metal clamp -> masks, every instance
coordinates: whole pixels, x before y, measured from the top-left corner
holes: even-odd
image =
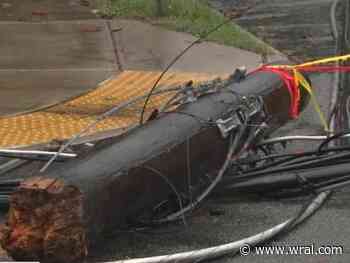
[[[237,114],[234,114],[234,115],[224,120],[222,119],[218,119],[216,122],[219,129],[223,138],[227,138],[229,134],[232,130],[236,129],[242,124],[240,119]]]
[[[246,121],[247,119],[251,118],[257,114],[258,113],[266,114],[264,113],[263,107],[264,103],[262,98],[259,96],[251,96],[249,97],[243,97],[242,99],[243,103],[239,108],[237,111],[241,119],[242,123]]]
[[[187,88],[186,88],[183,93],[184,93],[184,98],[181,102],[181,104],[185,104],[190,103],[197,101],[197,97],[195,92],[193,88],[191,87]]]
[[[253,96],[249,97],[242,97],[242,105],[236,110],[231,112],[231,116],[225,119],[217,119],[216,123],[220,131],[223,138],[227,138],[230,132],[238,128],[238,127],[257,114],[265,114],[263,107],[263,101],[261,97]]]

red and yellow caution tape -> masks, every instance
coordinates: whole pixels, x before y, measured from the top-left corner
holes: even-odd
[[[323,126],[325,131],[328,132],[329,128],[324,114],[321,109],[320,105],[318,102],[312,87],[308,81],[305,78],[301,72],[350,72],[350,66],[330,66],[328,65],[324,66],[324,64],[328,64],[338,62],[342,62],[346,61],[350,59],[350,55],[345,55],[341,56],[337,56],[309,62],[297,65],[263,65],[255,71],[265,71],[272,72],[279,75],[284,82],[286,87],[289,92],[291,97],[291,101],[290,116],[293,118],[297,118],[299,114],[300,92],[301,88],[305,89],[310,95],[311,101],[315,110],[316,111]]]

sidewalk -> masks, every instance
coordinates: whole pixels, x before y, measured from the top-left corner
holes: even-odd
[[[173,58],[181,52],[188,44],[194,40],[193,36],[187,34],[169,31],[137,21],[119,20],[109,21],[98,19],[94,13],[95,4],[91,4],[85,7],[86,1],[74,0],[66,0],[56,1],[52,0],[42,1],[26,0],[25,2],[17,0],[6,0],[0,2],[0,29],[1,33],[0,50],[0,114],[5,115],[21,113],[63,101],[95,88],[99,83],[124,69],[133,70],[163,70]],[[261,63],[260,55],[238,49],[206,42],[194,47],[181,59],[174,66],[171,71],[201,72],[217,74],[233,72],[235,68],[244,65],[252,69]]]
[[[100,20],[91,11],[94,5],[82,6],[79,0],[41,1],[28,0],[24,1],[16,0],[6,0],[0,2],[0,29],[1,33],[0,50],[0,114],[4,115],[24,112],[59,102],[78,95],[96,87],[98,83],[113,75],[119,70],[117,64],[111,37],[106,21]]]
[[[120,30],[114,33],[119,52],[120,59],[124,69],[157,70],[161,70],[167,67],[170,61],[185,49],[189,45],[197,39],[193,36],[185,33],[169,31],[157,26],[153,26],[139,21],[127,20],[113,20],[112,27]],[[171,71],[179,71],[212,73],[216,74],[231,73],[238,67],[245,66],[250,69],[254,68],[261,63],[261,56],[251,52],[235,48],[225,46],[209,42],[203,42],[194,46],[182,57],[181,57],[171,69]]]

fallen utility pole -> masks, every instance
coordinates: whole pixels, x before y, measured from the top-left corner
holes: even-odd
[[[182,105],[174,111],[162,114],[157,118],[111,141],[98,145],[95,151],[69,161],[63,166],[50,169],[42,176],[29,179],[23,182],[15,193],[11,196],[9,215],[6,223],[1,229],[1,245],[15,260],[39,260],[43,262],[79,262],[83,260],[89,248],[107,233],[136,218],[145,211],[150,210],[173,193],[169,183],[180,192],[188,192],[188,165],[191,165],[192,183],[196,183],[200,177],[217,170],[223,165],[231,137],[236,135],[236,128],[240,126],[249,115],[254,115],[257,109],[254,98],[258,98],[263,102],[265,136],[290,120],[291,96],[285,84],[278,75],[270,72],[255,72],[239,83],[230,83],[215,92],[201,96],[196,101]],[[301,111],[308,100],[307,94],[302,93],[300,107]],[[190,152],[186,154],[189,146]]]

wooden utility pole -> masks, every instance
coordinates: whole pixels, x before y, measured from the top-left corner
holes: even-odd
[[[264,103],[263,108],[266,115],[266,128],[263,135],[268,135],[290,119],[291,100],[289,91],[277,74],[265,72],[255,72],[238,84],[232,83],[214,93],[199,97],[197,101],[180,106],[173,114],[166,114],[139,127],[120,137],[104,142],[100,142],[93,152],[86,153],[60,167],[54,167],[41,176],[24,181],[18,189],[11,197],[9,214],[7,219],[0,229],[0,244],[16,260],[35,260],[47,263],[82,262],[86,256],[89,248],[95,244],[108,233],[136,219],[146,211],[151,211],[158,204],[173,194],[173,188],[179,193],[185,193],[188,189],[188,165],[191,165],[192,182],[195,186],[200,180],[220,169],[227,155],[229,140],[228,133],[235,137],[241,116],[248,116],[256,112],[254,104],[247,104],[247,100],[252,94],[260,97]],[[301,99],[305,102],[308,95],[305,91]],[[300,111],[306,106],[301,102]],[[219,125],[212,125],[216,120]]]

